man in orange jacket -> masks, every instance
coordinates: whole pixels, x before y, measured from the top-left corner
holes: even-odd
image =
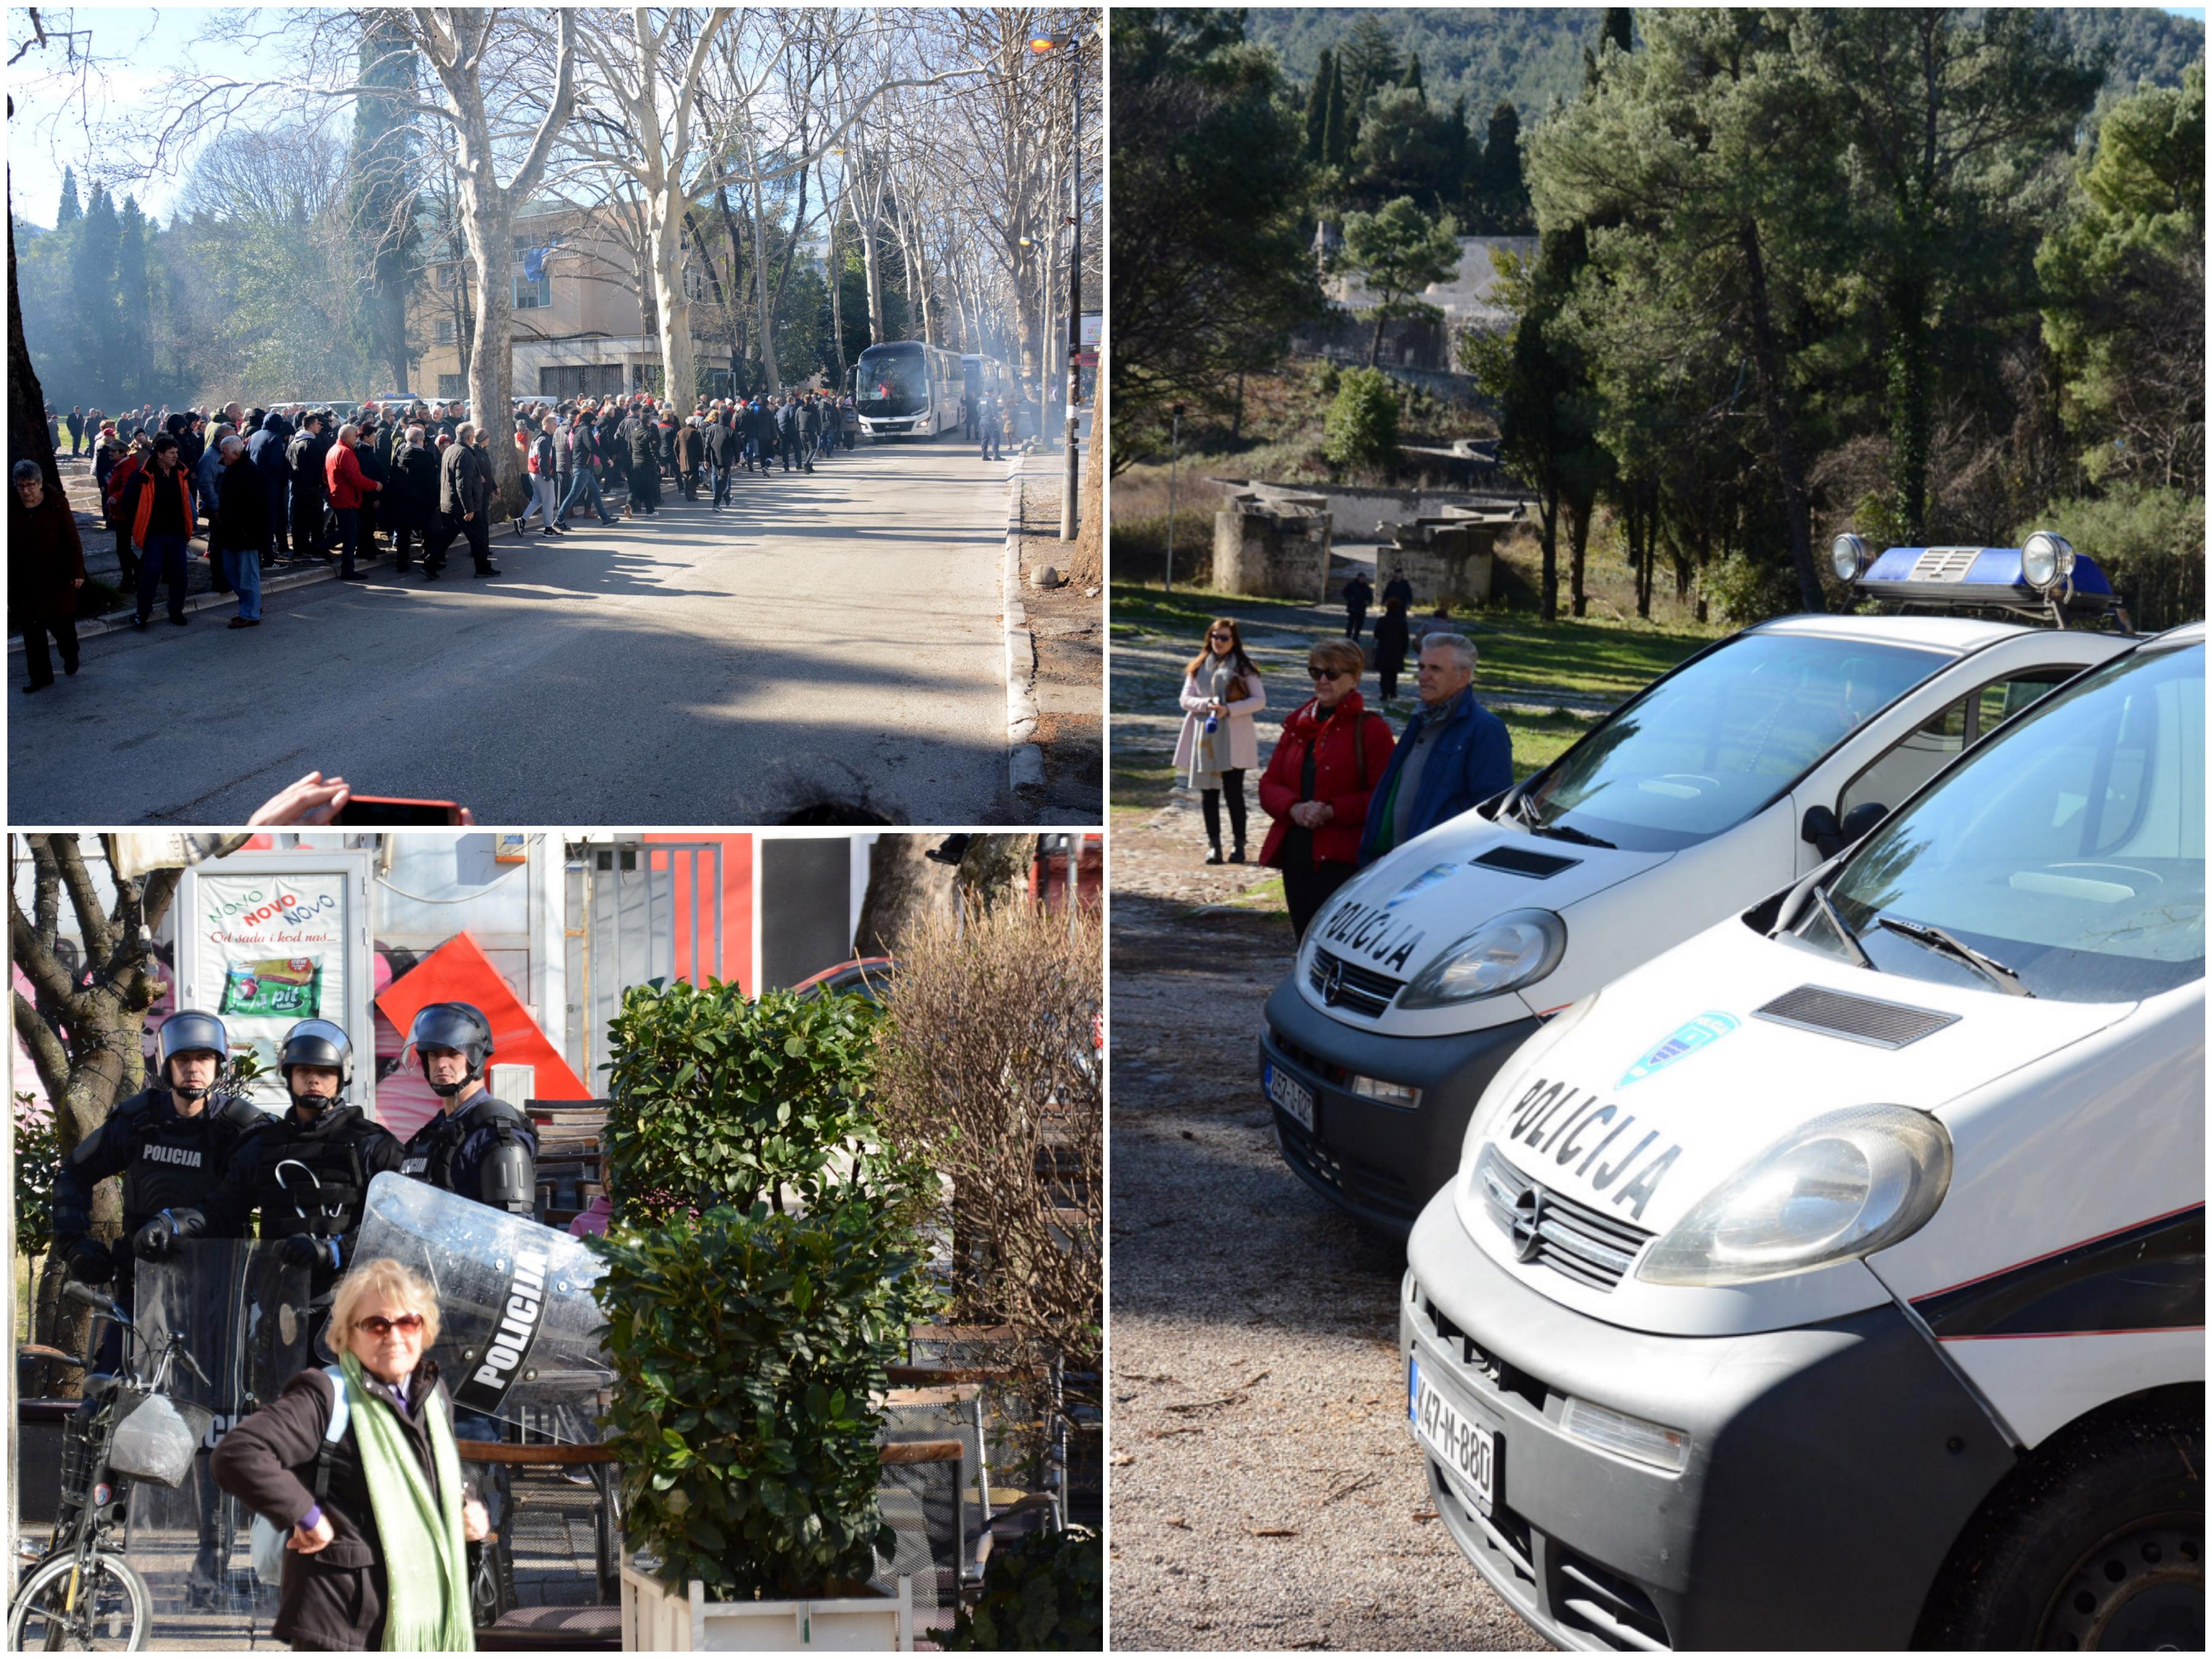
[[[186,556],[196,517],[190,477],[180,465],[178,439],[164,433],[153,440],[150,464],[126,483],[125,507],[133,541],[143,551],[137,586],[134,627],[143,631],[149,623],[155,591],[167,575],[168,618],[176,625],[185,625]]]
[[[356,569],[356,556],[362,543],[362,507],[369,493],[381,489],[382,483],[364,475],[356,452],[360,428],[351,422],[341,426],[337,438],[325,458],[327,486],[331,502],[337,520],[342,560],[339,580],[364,581],[368,579]]]

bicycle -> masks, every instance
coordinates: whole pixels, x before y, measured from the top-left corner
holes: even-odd
[[[163,1393],[179,1362],[207,1388],[205,1374],[175,1334],[153,1343],[118,1304],[83,1283],[70,1282],[63,1294],[118,1323],[125,1337],[124,1374],[88,1376],[83,1408],[64,1425],[61,1501],[49,1544],[21,1577],[8,1613],[8,1648],[16,1651],[137,1651],[143,1648],[151,1624],[151,1596],[143,1577],[125,1559],[120,1532],[125,1522],[130,1486],[110,1465],[117,1431],[133,1411]],[[28,1349],[40,1358],[84,1370],[85,1363],[55,1349]],[[151,1355],[150,1375],[139,1364]]]

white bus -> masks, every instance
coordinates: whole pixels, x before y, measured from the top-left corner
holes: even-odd
[[[920,342],[906,341],[872,345],[862,352],[855,369],[855,399],[862,432],[873,438],[897,435],[933,435],[959,425],[963,381],[962,361],[957,355]]]

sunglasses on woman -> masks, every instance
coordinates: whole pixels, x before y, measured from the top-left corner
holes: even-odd
[[[1228,632],[1224,631],[1212,633],[1209,636],[1212,640],[1220,641],[1226,641],[1233,639],[1233,635]]]
[[[419,1334],[424,1325],[422,1316],[415,1313],[406,1313],[395,1319],[380,1315],[366,1316],[356,1322],[356,1327],[381,1339],[395,1330],[404,1335],[414,1335]]]
[[[1309,670],[1310,678],[1316,681],[1332,680],[1346,677],[1347,672],[1316,665],[1310,665]]]

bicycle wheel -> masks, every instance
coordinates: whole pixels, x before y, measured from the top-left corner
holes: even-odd
[[[80,1576],[75,1556],[54,1557],[33,1570],[19,1590],[9,1617],[9,1649],[16,1651],[136,1651],[143,1648],[152,1622],[150,1596],[143,1578],[118,1555],[104,1553],[95,1555]]]

